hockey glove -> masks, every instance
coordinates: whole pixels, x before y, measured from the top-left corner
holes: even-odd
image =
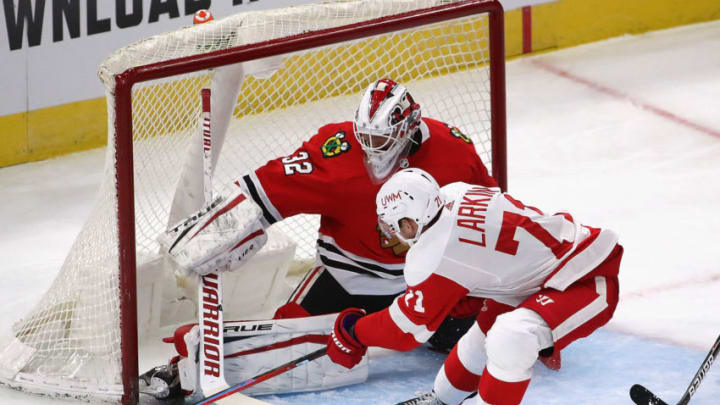
[[[356,322],[365,315],[365,311],[357,308],[348,308],[341,312],[335,322],[334,328],[328,341],[327,354],[332,361],[349,369],[355,366],[361,361],[367,350],[367,347],[357,340],[354,334],[354,327]]]
[[[160,236],[159,241],[165,253],[185,272],[192,271],[201,275],[236,269],[253,257],[266,242],[267,236],[260,221],[262,210],[238,188],[235,192],[226,198],[220,197],[214,200],[210,205],[195,213]]]

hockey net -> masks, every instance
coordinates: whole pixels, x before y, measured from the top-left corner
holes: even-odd
[[[271,159],[290,154],[324,124],[351,120],[363,90],[372,82],[384,76],[405,84],[422,107],[423,115],[455,125],[471,138],[479,155],[501,184],[505,184],[505,123],[503,9],[496,0],[445,1],[441,0],[340,0],[262,12],[249,12],[149,38],[114,52],[100,67],[100,77],[106,88],[109,124],[105,173],[97,201],[51,288],[25,318],[15,323],[10,343],[0,351],[0,381],[17,389],[49,395],[130,403],[136,401],[138,336],[162,325],[194,318],[194,305],[180,299],[186,295],[159,253],[156,236],[202,204],[201,177],[193,151],[199,141],[200,89],[213,89],[213,136],[222,136],[221,145],[213,150],[213,193],[223,195],[236,179]],[[248,266],[262,269],[228,284],[233,290],[223,295],[241,300],[225,306],[227,312],[240,307],[239,317],[266,313],[285,291],[282,282],[290,266],[313,261],[319,218],[302,214],[273,225],[269,231],[270,241]]]

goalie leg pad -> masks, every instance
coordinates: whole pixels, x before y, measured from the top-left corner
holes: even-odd
[[[287,319],[251,321],[231,321],[224,324],[225,377],[229,385],[237,384],[280,365],[305,355],[326,345],[337,314]],[[284,393],[328,389],[362,382],[367,380],[369,369],[366,355],[360,364],[349,370],[330,361],[326,356],[314,360],[242,391],[249,394]],[[189,354],[178,363],[182,391],[194,391],[197,383],[198,367],[196,356],[199,345],[199,328],[195,325],[185,325],[177,330],[173,340],[179,352]]]
[[[165,253],[185,272],[192,271],[201,275],[237,269],[245,263],[260,250],[268,239],[261,222],[262,210],[258,205],[244,194],[239,187],[235,192],[227,197],[218,197],[210,205],[195,213],[160,236],[159,241]]]
[[[235,384],[316,350],[326,345],[337,314],[308,317],[249,322],[228,322],[225,326],[225,366],[226,378],[230,385]],[[360,364],[350,370],[336,364],[324,356],[314,361],[310,362],[251,387],[244,392],[252,394],[284,393],[328,389],[362,382],[367,379],[369,370],[367,355]]]

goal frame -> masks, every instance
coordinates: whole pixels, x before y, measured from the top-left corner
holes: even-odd
[[[489,23],[489,49],[492,167],[492,174],[503,191],[507,189],[506,112],[505,77],[504,10],[499,0],[466,0],[458,2],[384,17],[344,26],[314,31],[267,41],[134,67],[114,76],[116,84],[114,96],[115,159],[117,180],[119,257],[120,273],[119,277],[121,344],[121,379],[124,391],[121,401],[124,405],[137,403],[139,398],[138,379],[138,337],[137,328],[136,261],[132,106],[132,87],[137,83],[279,55],[388,33],[478,14],[487,14]]]

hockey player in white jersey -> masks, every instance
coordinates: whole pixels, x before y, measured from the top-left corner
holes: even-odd
[[[385,310],[368,315],[359,309],[347,309],[338,315],[328,346],[328,355],[334,362],[350,368],[362,359],[369,345],[407,351],[424,343],[453,308],[481,305],[483,314],[455,346],[437,375],[432,392],[407,403],[457,405],[475,392],[479,394],[465,403],[512,405],[520,404],[530,381],[532,367],[541,352],[558,351],[576,340],[587,336],[609,321],[618,303],[618,272],[623,250],[614,231],[579,224],[568,212],[548,215],[536,208],[528,206],[497,189],[463,183],[453,183],[440,188],[429,173],[414,168],[397,172],[380,189],[376,201],[380,226],[391,236],[397,236],[410,246],[405,265],[406,291]]]

